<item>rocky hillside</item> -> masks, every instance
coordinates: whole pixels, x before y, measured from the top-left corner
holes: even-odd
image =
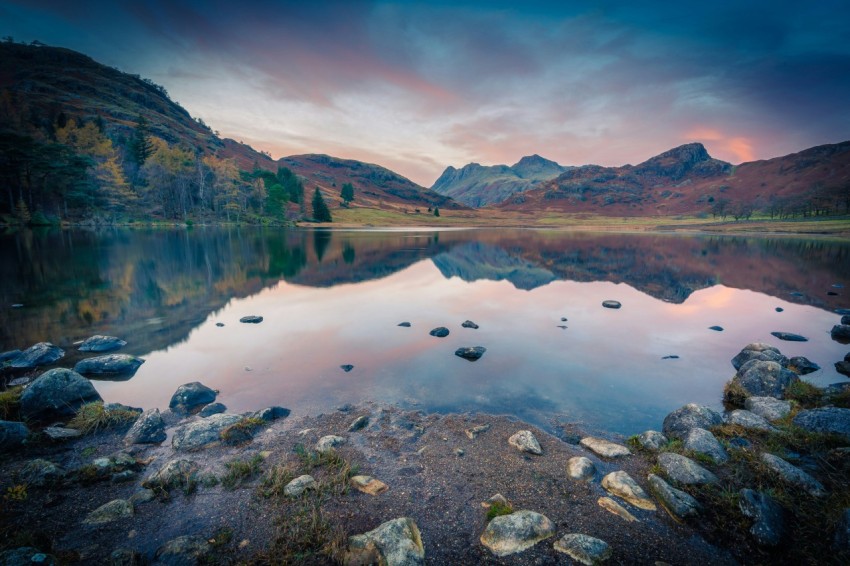
[[[850,209],[850,142],[821,146],[766,161],[747,162],[736,166],[712,158],[700,143],[687,144],[670,150],[635,166],[605,167],[590,165],[573,168],[527,192],[512,197],[497,206],[509,210],[557,213],[590,212],[609,216],[624,215],[709,214],[720,217],[732,216],[745,218],[757,211],[779,217],[845,213]]]
[[[459,169],[449,166],[437,180],[431,189],[468,206],[479,207],[501,202],[515,194],[523,192],[535,187],[541,182],[552,179],[570,169],[535,154],[531,156],[526,156],[512,166],[503,165],[483,166],[477,163],[471,163]]]

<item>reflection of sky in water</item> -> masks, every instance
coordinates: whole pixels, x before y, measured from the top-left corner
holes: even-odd
[[[280,404],[302,414],[328,411],[343,403],[367,401],[398,402],[441,411],[485,411],[513,414],[544,426],[551,417],[629,434],[660,427],[665,414],[689,401],[720,407],[721,388],[734,372],[729,360],[747,343],[761,340],[778,346],[786,356],[805,355],[825,369],[806,377],[818,385],[847,380],[832,368],[849,348],[830,340],[829,330],[838,318],[830,312],[720,285],[694,292],[683,304],[664,303],[621,283],[556,281],[530,291],[519,290],[506,281],[446,279],[429,259],[382,279],[323,288],[301,286],[283,282],[246,299],[235,299],[191,332],[186,342],[144,356],[147,361],[132,380],[123,383],[95,382],[105,399],[144,407],[165,407],[177,385],[195,380],[222,391],[218,399],[236,412]],[[474,364],[452,355],[456,347],[482,345],[488,352]],[[811,338],[807,343],[781,342],[769,334],[777,330],[798,333]],[[266,319],[259,325],[239,324],[240,316],[258,314]],[[428,335],[435,326],[447,326],[452,333],[442,340]],[[624,304],[620,311],[601,308],[604,299],[617,299]],[[481,325],[477,331],[459,326],[467,318]],[[712,324],[725,327],[724,333],[707,330]],[[354,364],[351,373],[342,372],[340,364]],[[412,328],[397,327],[400,321],[411,321]],[[661,360],[672,353],[681,359]]]

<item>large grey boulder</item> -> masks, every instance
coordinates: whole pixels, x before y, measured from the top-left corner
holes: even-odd
[[[23,418],[35,420],[62,419],[74,416],[79,408],[84,404],[103,400],[97,392],[91,382],[76,372],[63,368],[56,368],[43,373],[30,384],[23,392],[21,396],[21,414]]]
[[[375,529],[366,533],[349,537],[348,548],[344,562],[348,564],[380,564],[388,566],[418,566],[424,564],[425,560],[424,548],[419,530],[413,519],[404,517],[395,519],[384,523]]]
[[[687,493],[681,490],[672,487],[660,477],[654,474],[649,474],[647,478],[650,486],[650,490],[658,499],[671,516],[680,521],[689,518],[697,516],[701,510],[701,506],[698,501]]]
[[[0,420],[0,452],[10,450],[19,447],[25,442],[28,437],[30,432],[27,426],[21,422]]]
[[[242,420],[243,416],[232,414],[217,414],[185,425],[176,430],[172,438],[172,446],[175,451],[188,451],[197,450],[221,441],[221,432],[226,428]]]
[[[572,559],[585,565],[590,566],[606,561],[611,557],[612,551],[609,545],[603,540],[582,534],[574,533],[570,533],[565,535],[553,544],[555,550],[569,555]]]
[[[776,432],[777,429],[771,425],[765,418],[747,410],[736,409],[726,414],[724,419],[727,424],[736,425],[751,430],[756,430],[768,432]]]
[[[501,557],[524,551],[539,542],[555,534],[555,525],[545,515],[527,510],[521,510],[510,514],[496,517],[489,522],[480,538],[481,543],[495,555]]]
[[[733,378],[732,381],[746,397],[753,396],[767,396],[777,398],[782,398],[786,387],[799,380],[799,376],[778,363],[773,361],[751,360],[744,364]]]
[[[189,412],[197,407],[206,405],[215,401],[217,393],[213,390],[199,382],[192,382],[179,386],[169,402],[169,409],[175,410]]]
[[[167,437],[165,430],[165,423],[158,408],[145,410],[135,422],[125,436],[124,443],[128,445],[133,444],[157,444],[163,442]]]
[[[60,348],[48,342],[42,342],[34,345],[24,351],[10,361],[10,366],[14,368],[24,368],[28,369],[38,366],[48,365],[53,363],[64,356],[65,352]]]
[[[800,411],[793,419],[793,424],[806,430],[813,432],[833,434],[843,437],[845,440],[850,441],[850,409],[833,407],[825,407],[815,409]]]
[[[783,356],[777,348],[764,343],[751,343],[743,348],[731,361],[736,370],[740,370],[743,365],[752,360],[767,361],[777,362],[784,367],[788,365],[789,361],[787,357]]]
[[[658,456],[658,463],[668,477],[680,484],[687,485],[695,485],[711,483],[717,483],[719,480],[714,474],[687,457],[677,454],[676,453],[663,453]]]
[[[755,414],[760,416],[769,421],[781,419],[787,416],[791,410],[791,403],[785,400],[781,400],[771,397],[765,397],[753,396],[746,399],[745,404],[745,408]]]
[[[766,453],[762,453],[761,458],[765,464],[785,481],[790,484],[801,488],[814,497],[821,497],[826,495],[827,493],[824,487],[821,483],[806,472],[784,460],[772,454]]]
[[[119,349],[127,344],[127,342],[116,337],[112,336],[95,335],[86,339],[79,347],[79,351],[86,352],[105,352]]]
[[[684,440],[691,429],[696,428],[708,429],[723,423],[723,419],[719,413],[707,407],[691,403],[680,408],[667,415],[663,422],[663,432],[667,437]]]
[[[700,428],[695,428],[690,430],[685,440],[684,445],[685,449],[708,456],[716,463],[725,463],[729,458],[724,448],[712,433],[707,430]]]
[[[739,507],[744,515],[755,520],[749,531],[760,546],[777,546],[781,541],[785,531],[784,511],[780,505],[767,493],[755,491],[751,489],[742,489],[740,493]]]
[[[127,378],[132,377],[144,362],[144,360],[128,354],[108,354],[82,360],[75,365],[74,370],[83,375],[88,375],[101,377],[120,376]]]

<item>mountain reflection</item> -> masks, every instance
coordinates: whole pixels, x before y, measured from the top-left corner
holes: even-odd
[[[318,288],[380,279],[429,258],[445,278],[508,281],[518,289],[531,290],[558,280],[620,282],[666,302],[683,303],[694,291],[718,284],[748,290],[826,309],[849,306],[841,295],[828,295],[832,284],[850,279],[850,244],[819,239],[660,235],[656,234],[596,234],[514,230],[475,230],[438,232],[287,230],[200,227],[193,229],[133,230],[50,230],[13,232],[0,236],[0,301],[0,349],[22,348],[44,339],[65,346],[92,334],[113,334],[129,339],[128,351],[139,355],[184,341],[192,330],[233,298],[247,297],[281,281]],[[9,308],[19,302],[24,308]]]

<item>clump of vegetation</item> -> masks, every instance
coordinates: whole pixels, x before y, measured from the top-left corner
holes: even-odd
[[[3,498],[6,501],[24,501],[28,498],[27,485],[23,484],[17,484],[7,488]]]
[[[346,534],[339,529],[334,529],[323,515],[320,501],[315,498],[300,499],[295,509],[289,509],[285,518],[279,519],[277,533],[269,549],[256,558],[259,563],[292,564],[302,564],[325,563],[329,558],[335,563],[341,563],[347,541]]]
[[[20,416],[20,400],[23,389],[22,386],[8,388],[4,391],[0,392],[0,419],[5,420],[19,420]]]
[[[296,477],[296,475],[291,467],[283,465],[275,465],[264,474],[260,484],[259,492],[262,496],[267,498],[276,497],[282,497],[284,493],[284,487]]]
[[[106,409],[101,401],[88,403],[80,407],[76,414],[68,423],[68,427],[79,430],[84,434],[88,434],[114,427],[126,425],[135,421],[138,417],[140,413],[124,409]]]
[[[508,503],[503,503],[499,501],[494,501],[490,506],[487,511],[486,518],[488,522],[498,516],[508,515],[513,513],[513,507]]]
[[[245,460],[237,459],[230,462],[226,463],[227,473],[222,477],[221,482],[224,487],[231,490],[239,486],[245,481],[258,474],[263,460],[262,456],[256,455],[249,460]]]
[[[253,436],[254,431],[265,423],[263,419],[256,417],[245,417],[239,421],[223,429],[220,434],[220,438],[224,443],[232,445],[240,444],[251,440]]]
[[[823,389],[801,380],[792,383],[785,389],[784,394],[785,399],[795,401],[805,408],[810,408],[820,405],[823,395]]]
[[[225,546],[230,543],[233,539],[233,530],[228,527],[222,527],[215,532],[209,540],[210,544],[215,548],[220,548]]]
[[[723,396],[725,403],[734,407],[743,407],[745,403],[746,399],[749,395],[739,382],[731,379],[724,387]]]

